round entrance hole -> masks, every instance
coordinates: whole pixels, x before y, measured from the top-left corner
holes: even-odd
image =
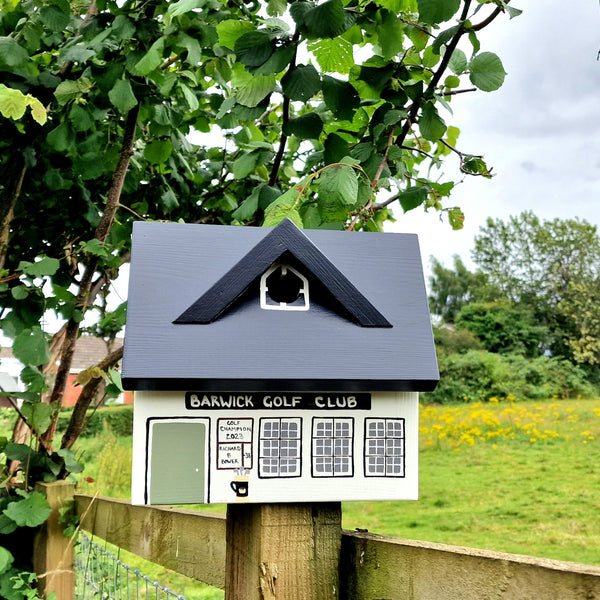
[[[303,284],[302,280],[294,273],[282,265],[267,277],[266,281],[267,293],[273,302],[290,304],[297,300],[300,294]]]

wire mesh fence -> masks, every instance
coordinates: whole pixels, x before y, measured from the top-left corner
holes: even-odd
[[[75,549],[75,600],[186,600],[184,596],[177,594],[133,568],[125,564],[115,555],[92,540],[84,533],[80,531]]]

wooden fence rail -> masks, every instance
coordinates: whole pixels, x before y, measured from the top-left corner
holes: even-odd
[[[340,564],[340,589],[332,593],[332,598],[349,600],[600,600],[600,567],[444,545],[388,538],[367,533],[343,531]],[[162,566],[220,588],[225,588],[226,522],[225,516],[178,509],[132,506],[127,502],[114,499],[75,495],[76,505],[83,530]]]

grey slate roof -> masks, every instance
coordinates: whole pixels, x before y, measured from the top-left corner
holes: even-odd
[[[256,273],[243,277],[252,267],[244,257],[257,255],[255,249],[267,246],[269,261],[280,254],[265,238],[279,229],[160,223],[135,223],[134,230],[123,373],[125,389],[168,390],[263,391],[430,391],[439,379],[417,237],[411,234],[354,233],[319,230],[292,231],[287,223],[279,226],[292,237],[272,235],[287,260],[310,280],[311,310],[294,312],[263,310],[259,305]],[[212,322],[175,321],[203,298],[219,301],[218,281],[229,283],[237,277],[245,279]],[[357,298],[384,318],[385,325],[359,325],[350,305]],[[335,271],[357,291],[343,298],[334,281],[319,282],[319,277],[330,278]],[[318,268],[324,257],[336,269]]]

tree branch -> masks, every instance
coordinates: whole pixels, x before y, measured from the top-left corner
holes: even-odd
[[[103,379],[96,376],[83,386],[81,393],[76,403],[66,430],[61,443],[61,449],[71,449],[73,445],[80,435],[85,427],[86,413]],[[109,354],[101,361],[95,367],[105,371],[116,365],[122,359],[123,353],[123,348],[122,346]]]
[[[0,269],[4,268],[8,252],[10,232],[10,228],[14,215],[14,209],[19,198],[27,168],[21,154],[20,163],[15,170],[12,183],[9,187],[9,194],[5,201],[0,204]]]
[[[493,22],[500,14],[504,12],[503,8],[498,7],[485,19],[481,22],[471,27],[471,31],[479,31],[487,26]]]
[[[276,184],[280,167],[282,162],[288,137],[286,134],[282,133],[280,141],[279,147],[273,163],[273,164],[269,178],[268,186],[273,186]],[[289,121],[290,106],[291,102],[287,96],[284,96],[282,108],[282,132],[283,132]],[[297,45],[295,45],[294,53],[291,59],[289,67],[286,73],[293,71],[296,65]],[[292,38],[292,44],[298,41],[300,36],[298,32],[295,32]]]
[[[376,188],[380,177],[384,169],[387,164],[387,160],[390,147],[393,145],[394,141],[395,126],[392,126],[390,133],[389,133],[384,155],[379,165],[371,184],[372,189]],[[369,203],[372,204],[372,197]]]
[[[468,88],[460,90],[454,90],[442,93],[444,97],[456,95],[464,93],[474,92],[478,89],[474,87],[472,88]]]
[[[113,175],[112,180],[103,214],[95,232],[95,239],[104,242],[109,234],[119,203],[120,197],[130,161],[133,154],[136,126],[140,108],[139,102],[128,114],[126,121],[123,138],[121,154]],[[72,318],[66,323],[65,337],[61,349],[59,366],[56,374],[53,388],[49,398],[49,403],[54,407],[52,423],[46,432],[41,436],[40,441],[44,443],[50,443],[54,435],[61,402],[66,389],[66,385],[72,362],[80,326],[79,322]],[[76,305],[84,312],[88,305],[93,277],[100,259],[94,255],[89,255],[79,287],[79,291],[76,300]]]
[[[460,18],[460,24],[457,31],[448,44],[441,62],[420,99],[420,101],[415,101],[403,126],[402,130],[395,143],[400,147],[403,145],[412,125],[415,121],[419,110],[424,100],[428,99],[433,93],[448,65],[453,53],[462,37],[466,31],[465,23],[472,0],[466,0]]]

